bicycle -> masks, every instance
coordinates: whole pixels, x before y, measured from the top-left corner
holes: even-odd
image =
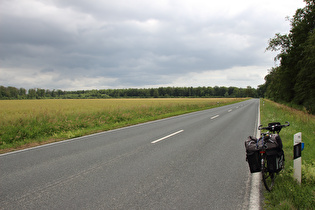
[[[284,167],[284,154],[282,148],[282,143],[279,134],[282,128],[289,126],[289,122],[283,125],[277,122],[273,123],[269,123],[267,127],[262,127],[262,125],[258,126],[258,130],[268,130],[267,132],[259,134],[261,137],[257,141],[257,148],[260,154],[260,163],[262,175],[262,179],[266,190],[271,191],[274,185],[275,181],[275,177]]]

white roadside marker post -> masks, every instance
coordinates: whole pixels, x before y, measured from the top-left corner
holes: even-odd
[[[294,177],[300,185],[301,183],[301,165],[302,161],[301,160],[302,142],[302,134],[301,132],[294,134]]]

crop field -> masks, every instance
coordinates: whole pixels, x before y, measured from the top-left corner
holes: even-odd
[[[126,126],[163,118],[195,111],[212,108],[242,101],[247,99],[233,98],[199,98],[197,99],[187,98],[175,99],[80,99],[66,100],[62,99],[36,100],[6,100],[0,101],[0,152],[4,152],[12,150],[76,137]]]

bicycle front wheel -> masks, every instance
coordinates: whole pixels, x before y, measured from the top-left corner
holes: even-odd
[[[264,158],[262,162],[263,166],[262,164],[262,177],[264,185],[267,191],[268,189],[269,193],[272,189],[274,185],[275,175],[275,173],[274,172],[270,172],[268,171],[266,158]]]

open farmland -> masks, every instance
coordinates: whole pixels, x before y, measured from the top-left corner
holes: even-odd
[[[12,150],[76,137],[98,132],[158,119],[200,110],[206,109],[238,102],[246,99],[222,98],[188,99],[115,99],[53,100],[12,100],[0,101],[0,150],[4,152]]]

